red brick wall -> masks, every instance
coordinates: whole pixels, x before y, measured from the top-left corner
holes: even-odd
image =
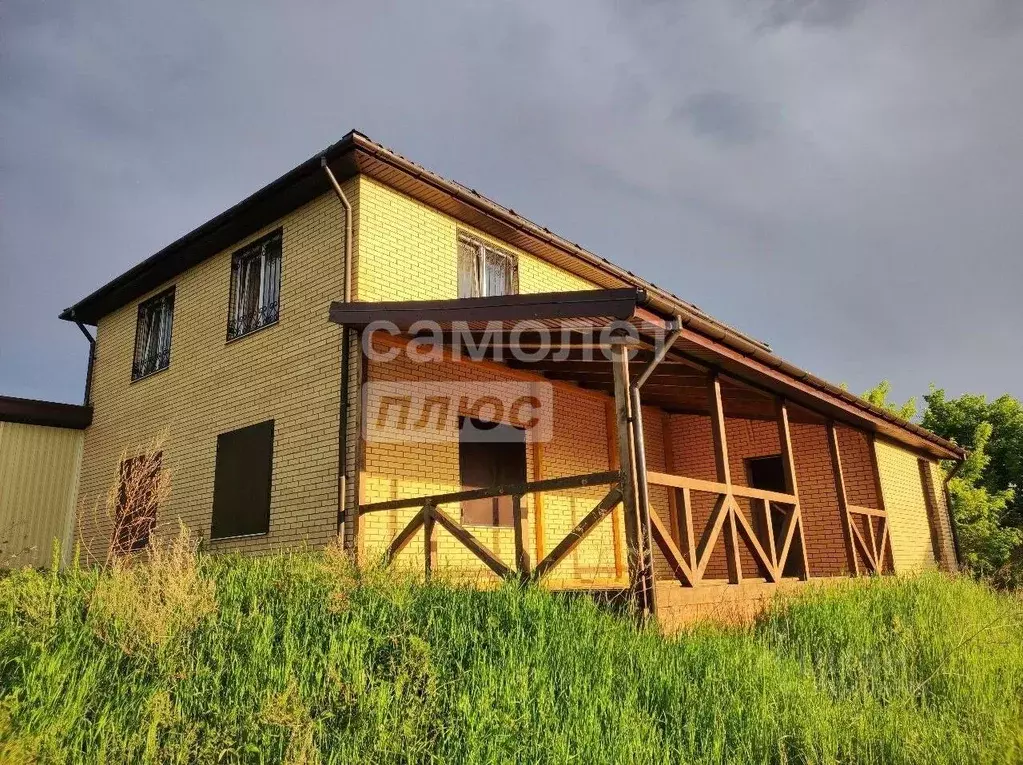
[[[827,440],[826,427],[822,424],[792,423],[790,427],[811,576],[832,576],[847,574],[844,537]],[[697,415],[674,415],[670,424],[675,461],[674,473],[707,480],[716,480],[710,418]],[[770,421],[727,418],[726,429],[732,483],[747,486],[745,459],[779,454],[780,450],[776,423]],[[842,451],[845,471],[852,474],[857,498],[870,507],[874,493],[869,452],[859,446],[857,439],[865,446],[867,441],[854,431],[841,428],[839,438],[850,445]],[[715,497],[705,493],[693,493],[694,525],[697,542],[710,514]],[[722,579],[726,573],[723,541],[718,541],[705,576]],[[744,572],[751,573],[756,570],[752,558],[743,544],[741,558]],[[749,503],[740,499],[740,505],[749,518]]]

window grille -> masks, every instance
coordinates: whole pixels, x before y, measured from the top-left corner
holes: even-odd
[[[167,368],[170,361],[174,300],[174,288],[139,304],[135,348],[132,371],[132,379],[136,380]]]
[[[231,285],[228,327],[228,340],[236,338],[277,322],[279,317],[279,306],[282,248],[282,232],[278,230],[235,253],[232,260]]]
[[[512,255],[495,249],[473,239],[462,237],[458,243],[459,266],[458,271],[458,298],[483,297],[518,294],[518,272],[516,258]]]

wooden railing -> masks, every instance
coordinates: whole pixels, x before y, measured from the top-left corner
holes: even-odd
[[[449,534],[471,552],[499,577],[508,577],[517,571],[522,580],[541,581],[587,537],[597,524],[623,500],[620,470],[594,473],[508,485],[372,503],[360,506],[359,514],[418,507],[419,511],[393,539],[384,554],[383,563],[388,566],[422,527],[424,531],[424,564],[426,577],[430,577],[437,566],[436,553],[433,536],[436,524],[440,524]],[[525,543],[527,514],[521,499],[527,494],[566,490],[598,485],[610,485],[610,489],[589,513],[532,570]],[[441,505],[510,495],[513,500],[513,521],[516,557],[514,568],[503,561],[467,529],[442,510]]]
[[[724,532],[726,558],[730,583],[740,583],[743,577],[739,544],[740,538],[770,582],[780,581],[793,549],[793,542],[800,528],[801,513],[797,496],[793,495],[649,471],[648,483],[679,491],[681,500],[676,502],[681,550],[655,512],[650,514],[652,534],[674,574],[682,585],[696,587],[702,581],[717,541]],[[702,530],[698,545],[695,536],[691,495],[693,491],[715,494],[717,498],[706,525]],[[765,538],[761,539],[737,502],[737,497],[750,499],[754,507],[758,507],[762,517]],[[785,514],[785,521],[779,540],[774,537],[773,512]]]

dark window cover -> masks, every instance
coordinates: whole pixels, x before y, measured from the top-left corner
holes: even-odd
[[[488,488],[499,485],[520,484],[526,482],[526,455],[524,430],[507,425],[482,421],[474,418],[459,418],[460,432],[459,457],[462,489]],[[495,497],[461,502],[462,523],[468,525],[513,526],[512,496]]]
[[[217,444],[211,539],[217,539],[239,536],[265,534],[269,532],[274,420],[264,422],[218,435]]]

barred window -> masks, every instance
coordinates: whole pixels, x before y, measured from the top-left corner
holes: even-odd
[[[510,254],[499,251],[476,240],[466,237],[460,237],[458,243],[458,298],[485,297],[514,294],[518,292],[517,278],[518,274],[516,258]]]
[[[279,303],[282,249],[282,232],[280,229],[233,254],[227,340],[236,338],[277,322],[279,315]]]
[[[174,288],[171,289],[140,304],[138,308],[135,348],[131,379],[136,380],[167,368],[170,361],[174,300]]]

